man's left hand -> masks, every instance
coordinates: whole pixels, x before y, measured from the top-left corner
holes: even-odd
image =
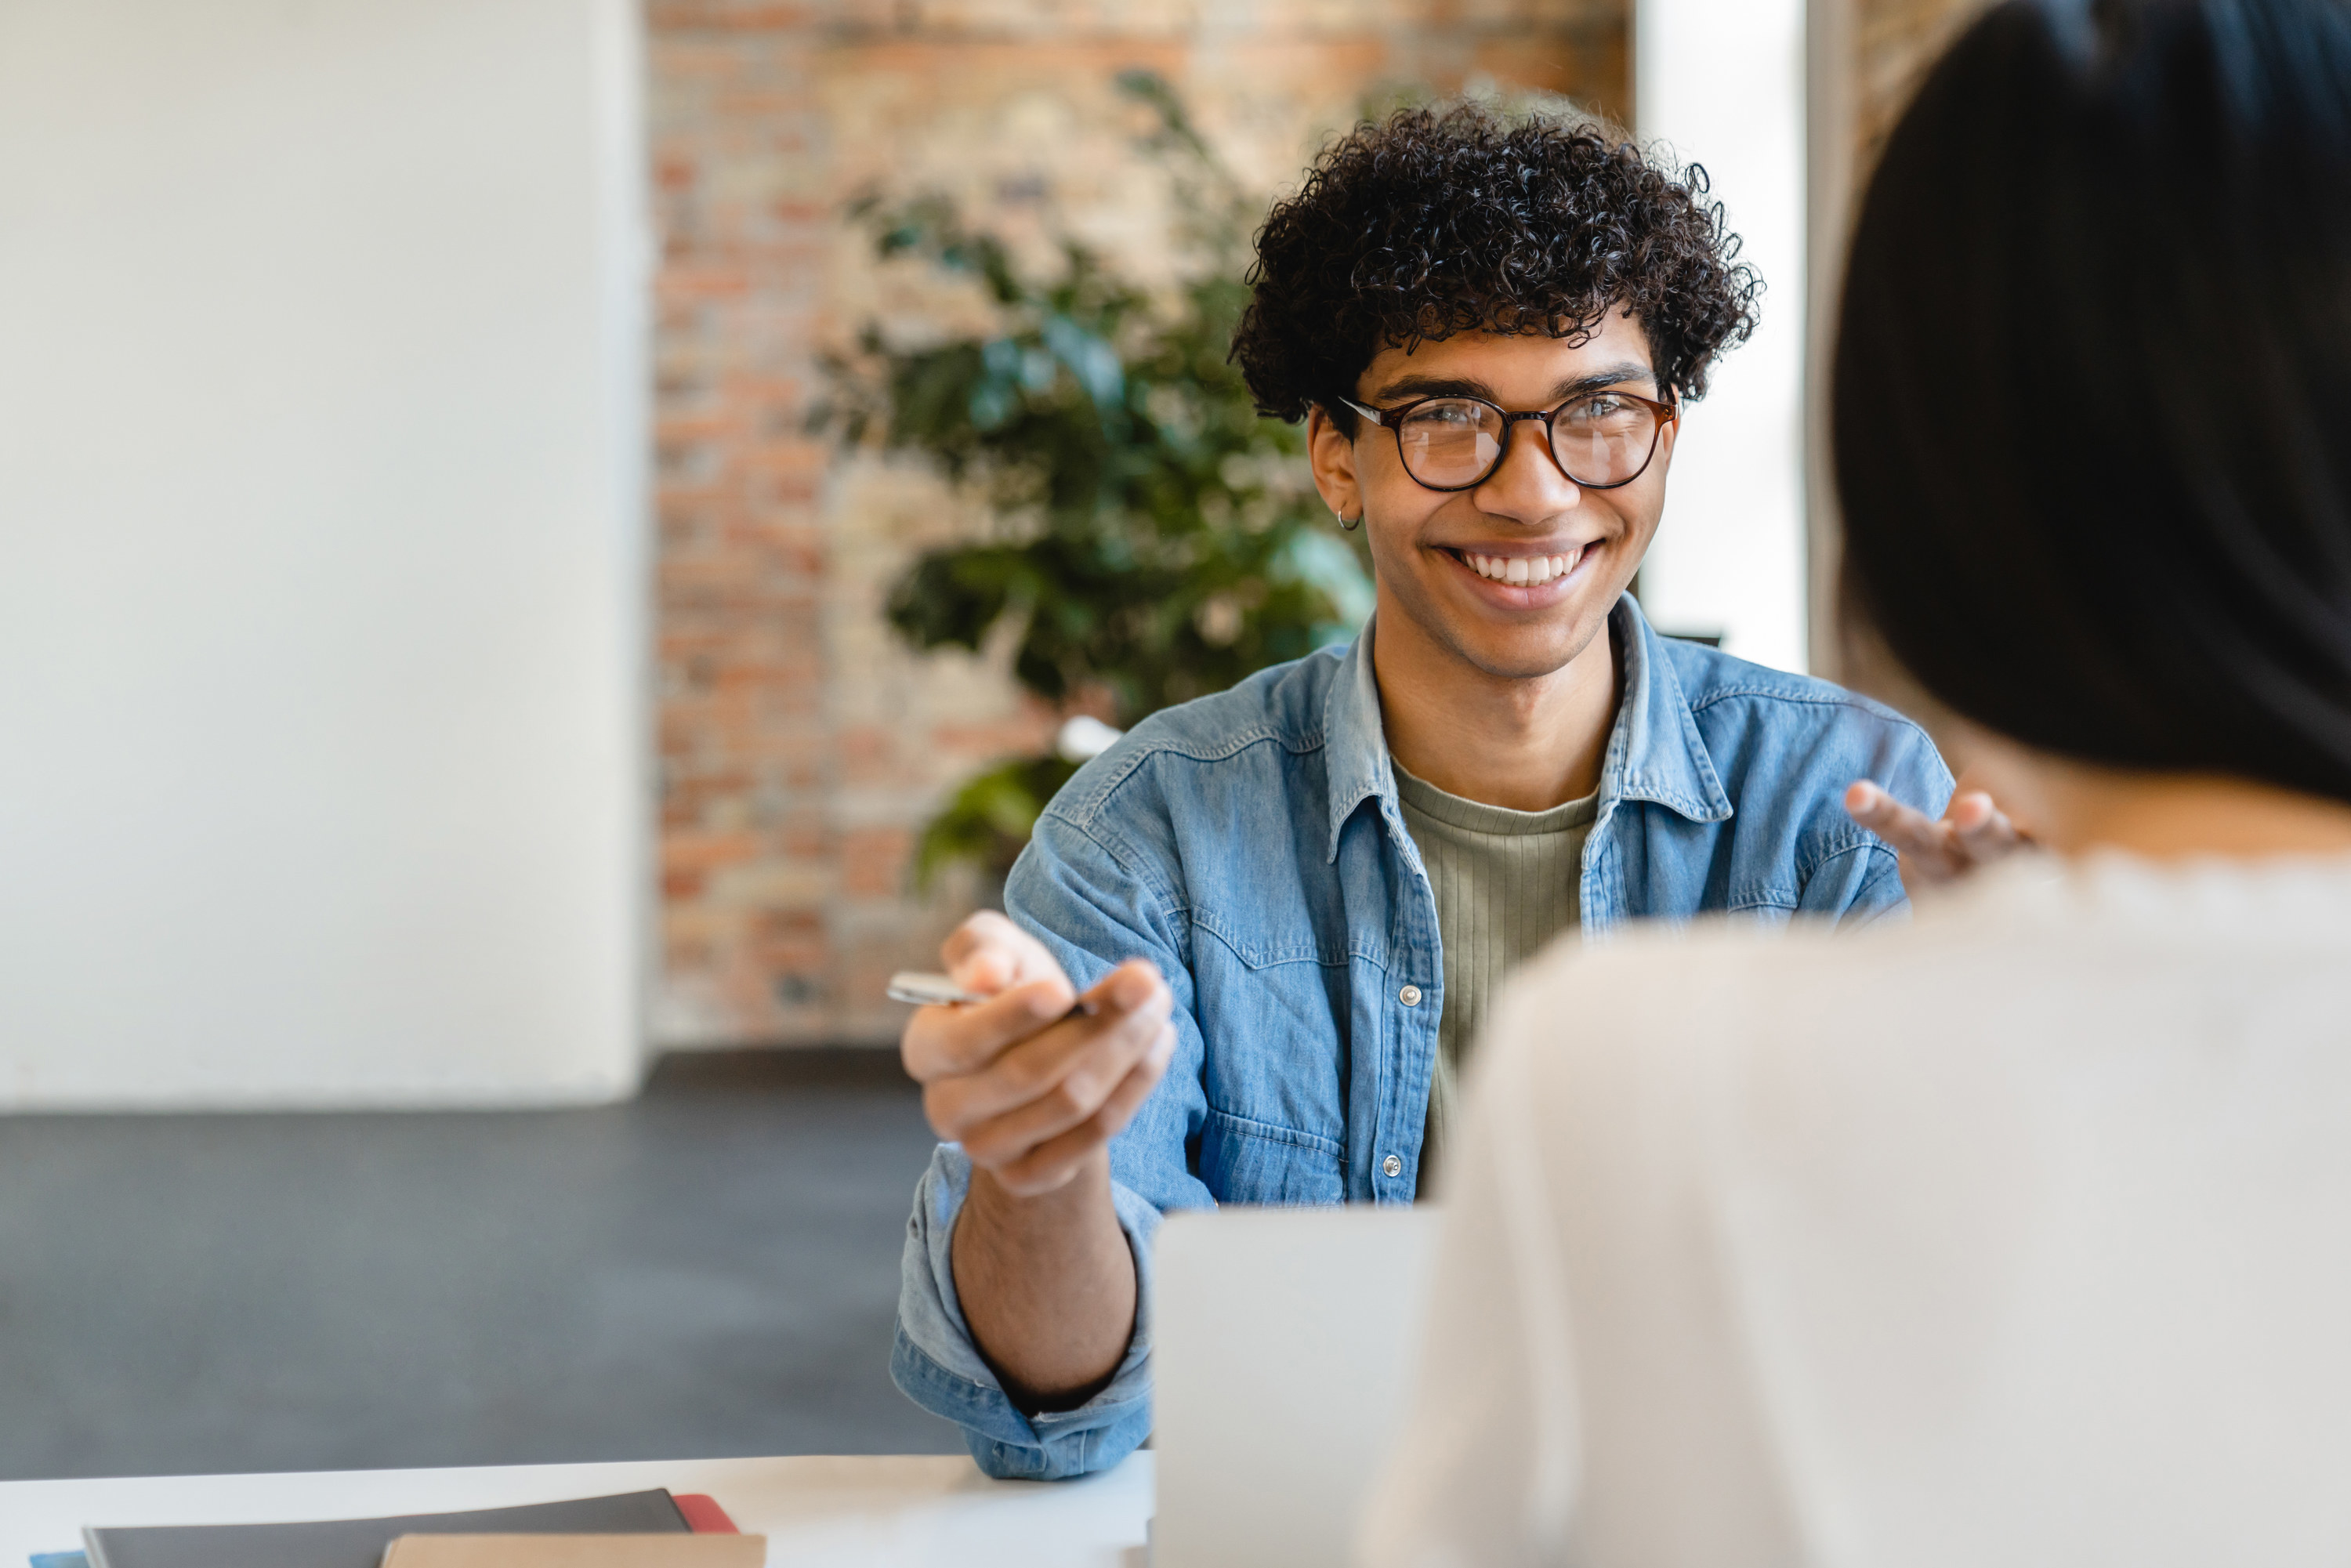
[[[1939,821],[1900,802],[1882,788],[1865,779],[1852,784],[1844,800],[1854,820],[1897,850],[1904,883],[1912,891],[1951,883],[1982,866],[2032,844],[1985,791],[1966,789],[1964,778]]]

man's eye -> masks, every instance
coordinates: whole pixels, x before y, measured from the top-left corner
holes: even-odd
[[[1412,427],[1442,430],[1474,426],[1480,423],[1480,410],[1477,404],[1458,402],[1423,404],[1407,416],[1406,423]]]
[[[1575,428],[1612,428],[1626,424],[1636,420],[1642,413],[1642,406],[1628,398],[1614,394],[1603,393],[1587,398],[1569,406],[1561,416],[1562,423]]]

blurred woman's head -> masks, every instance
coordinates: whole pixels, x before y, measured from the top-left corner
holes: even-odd
[[[2351,801],[2351,0],[2009,0],[1976,24],[1940,63],[1892,136],[1863,203],[1844,296],[1833,390],[1835,468],[1846,524],[1845,606],[1930,695],[1975,725],[2041,751],[2120,768],[2232,776]]]

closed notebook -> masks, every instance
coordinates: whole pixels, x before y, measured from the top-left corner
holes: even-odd
[[[478,1535],[410,1535],[396,1540],[383,1556],[382,1568],[763,1568],[767,1557],[764,1536],[724,1535],[683,1536],[482,1534]]]
[[[656,1490],[596,1498],[441,1515],[409,1515],[380,1519],[249,1525],[92,1528],[84,1531],[90,1568],[379,1568],[387,1549],[397,1538],[421,1534],[531,1533],[690,1535],[693,1528],[667,1490]]]

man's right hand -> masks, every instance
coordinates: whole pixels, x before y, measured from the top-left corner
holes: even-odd
[[[1106,1148],[1157,1084],[1173,1052],[1172,995],[1157,969],[1142,959],[1121,964],[1080,998],[1050,951],[999,914],[979,913],[966,920],[941,949],[949,973],[963,988],[989,997],[982,1003],[919,1009],[904,1033],[901,1049],[907,1071],[924,1085],[926,1115],[941,1138],[959,1143],[976,1168],[951,1240],[956,1288],[974,1343],[1020,1409],[1071,1409],[1109,1382],[1127,1352],[1138,1305],[1135,1263],[1115,1210]]]
[[[941,947],[947,971],[963,988],[990,997],[985,1003],[918,1009],[902,1036],[902,1055],[907,1072],[924,1086],[925,1113],[939,1137],[960,1144],[974,1165],[1015,1197],[1043,1195],[1067,1184],[1126,1125],[1163,1075],[1175,1046],[1171,992],[1154,965],[1138,958],[1123,963],[1080,998],[1048,949],[1002,915],[985,911],[967,918]]]

